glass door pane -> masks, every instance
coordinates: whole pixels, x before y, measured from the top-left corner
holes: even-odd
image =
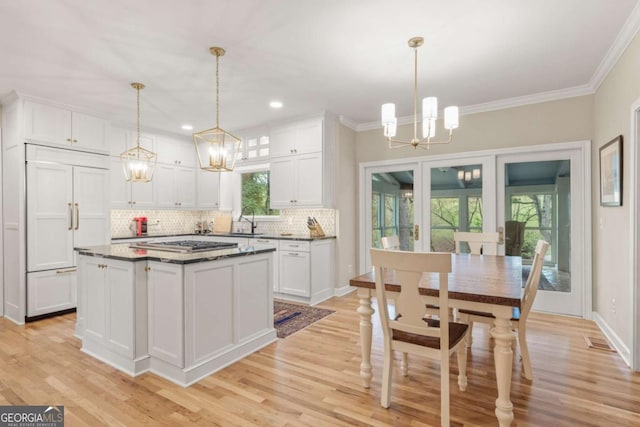
[[[455,248],[453,237],[454,232],[459,231],[482,232],[483,226],[482,194],[483,184],[483,168],[481,164],[447,167],[431,167],[431,219],[430,223],[431,251],[444,252],[453,252]],[[460,252],[469,252],[468,246],[464,243]]]
[[[412,169],[403,171],[373,173],[371,185],[371,235],[372,247],[381,248],[381,238],[386,236],[397,235],[399,238],[401,250],[414,251],[414,238],[413,233],[414,227],[413,186],[414,174]]]

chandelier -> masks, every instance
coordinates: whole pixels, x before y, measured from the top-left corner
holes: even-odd
[[[131,83],[131,85],[137,92],[137,128],[136,147],[132,148],[121,153],[120,157],[126,181],[142,183],[149,182],[153,179],[156,165],[157,157],[155,153],[140,146],[140,90],[144,89],[145,85],[141,83]]]
[[[193,134],[193,139],[199,163],[200,169],[213,172],[220,172],[233,171],[240,143],[240,139],[219,127],[219,58],[225,54],[225,49],[218,47],[210,47],[210,53],[216,56],[216,127],[211,129],[198,132]]]
[[[444,109],[444,128],[450,131],[448,140],[436,141],[432,140],[435,136],[435,125],[438,115],[438,105],[436,97],[427,97],[422,100],[422,139],[418,138],[417,131],[418,124],[417,119],[417,51],[419,47],[423,45],[424,39],[421,37],[413,37],[408,42],[409,47],[414,49],[414,95],[413,138],[409,141],[402,141],[394,139],[397,129],[397,119],[395,115],[395,104],[391,103],[386,103],[382,105],[381,112],[381,122],[384,129],[384,134],[389,144],[389,148],[399,148],[411,146],[415,149],[419,147],[427,150],[431,144],[446,144],[452,142],[453,129],[457,129],[459,122],[459,116],[458,107],[454,106],[449,106]]]

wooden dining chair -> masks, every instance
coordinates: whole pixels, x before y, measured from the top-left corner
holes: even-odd
[[[466,242],[469,246],[471,254],[497,255],[497,247],[499,243],[499,232],[485,232],[481,233],[471,232],[454,232],[453,236],[455,243],[455,252],[459,255],[462,242]]]
[[[383,249],[400,250],[400,245],[399,238],[397,235],[387,236],[381,238],[381,244]]]
[[[459,371],[458,384],[461,391],[465,391],[467,386],[466,369],[466,349],[464,339],[469,326],[448,321],[448,273],[452,270],[451,253],[425,253],[371,249],[371,260],[375,267],[376,287],[376,294],[384,341],[384,360],[381,399],[381,405],[386,408],[390,407],[393,351],[420,355],[440,361],[441,417],[441,426],[448,426],[450,417],[449,400],[449,358],[452,353],[456,351]],[[419,286],[423,272],[438,273],[440,320],[424,319],[425,305],[419,294]],[[392,319],[389,314],[383,276],[385,271],[393,270],[399,285],[399,294],[395,299],[395,315]]]
[[[542,272],[542,268],[544,263],[544,257],[549,246],[549,243],[543,240],[539,240],[536,245],[535,253],[531,269],[525,285],[520,309],[514,307],[511,321],[513,329],[518,331],[518,341],[523,365],[524,375],[526,379],[531,380],[532,376],[530,357],[526,340],[526,321],[531,310],[538,288]],[[469,331],[467,337],[467,347],[472,346],[472,337],[473,323],[478,322],[487,323],[492,326],[495,318],[491,313],[487,313],[461,309],[458,312],[458,320],[469,325]]]

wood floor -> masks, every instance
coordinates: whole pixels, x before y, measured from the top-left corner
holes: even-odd
[[[390,410],[379,407],[382,358],[381,335],[375,315],[373,355],[374,377],[370,390],[360,387],[357,300],[353,294],[320,304],[337,312],[304,329],[185,389],[149,373],[132,378],[80,352],[80,341],[73,336],[75,315],[71,314],[21,326],[0,318],[0,405],[61,404],[65,406],[66,426],[118,425],[123,426],[152,425],[251,426],[422,426],[439,425],[438,364],[410,356],[409,377],[401,377],[396,366]],[[512,397],[515,416],[513,426],[640,426],[640,375],[633,375],[617,354],[587,349],[583,336],[603,337],[592,322],[533,313],[529,320],[529,339],[534,378],[533,382],[524,381],[516,353]],[[496,394],[493,361],[486,328],[479,324],[474,329],[474,345],[468,356],[468,390],[463,394],[457,389],[455,356],[452,360],[451,386],[452,426],[492,426],[497,424],[493,413]]]

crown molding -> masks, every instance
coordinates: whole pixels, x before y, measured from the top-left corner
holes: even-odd
[[[589,83],[595,93],[609,73],[617,63],[620,58],[640,29],[640,2],[638,2],[621,28],[616,38],[600,63],[590,80]]]
[[[339,122],[349,128],[355,131],[357,131],[358,125],[359,127],[358,123],[351,119],[343,115],[339,115],[338,118]]]
[[[595,90],[589,85],[583,85],[569,88],[510,98],[478,104],[460,107],[460,115],[467,115],[493,111],[552,101],[593,94]],[[356,131],[363,131],[382,128],[380,121],[357,124]],[[402,125],[413,124],[414,116],[398,117],[398,126]]]

